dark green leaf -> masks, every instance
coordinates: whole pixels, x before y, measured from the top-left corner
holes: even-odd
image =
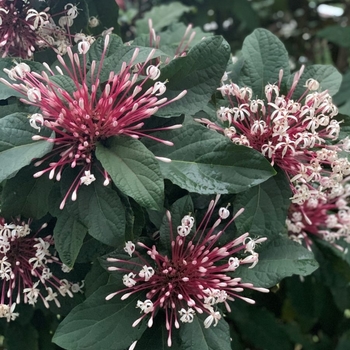
[[[77,199],[75,202],[68,200],[66,204],[67,210],[78,219],[81,223],[87,227],[89,234],[102,243],[112,246],[116,246],[124,242],[125,222],[125,211],[120,199],[116,191],[109,187],[103,186],[103,179],[101,175],[96,173],[96,180],[88,186],[81,185],[79,189]],[[64,172],[61,182],[62,186],[62,194],[65,194],[67,189],[75,178],[75,174],[71,177],[68,172]]]
[[[189,115],[194,114],[202,109],[208,102],[213,94],[220,85],[220,81],[225,71],[230,53],[230,49],[228,44],[220,35],[206,38],[190,49],[186,56],[175,59],[169,62],[161,71],[161,75],[160,79],[163,81],[168,80],[166,93],[164,94],[169,100],[175,97],[184,90],[187,90],[187,94],[179,100],[166,106],[158,111],[157,115],[187,114]]]
[[[243,43],[242,53],[244,58],[244,65],[240,76],[239,85],[244,85],[252,88],[254,96],[258,96],[260,98],[264,98],[264,93],[265,85],[269,83],[273,84],[277,82],[279,78],[279,73],[281,69],[284,71],[284,79],[287,79],[289,75],[289,61],[288,54],[282,42],[277,37],[267,30],[263,29],[256,29],[253,33],[246,38]]]
[[[252,269],[244,265],[239,267],[234,274],[235,277],[241,277],[243,282],[253,283],[257,287],[272,287],[286,277],[295,274],[303,276],[309,275],[318,268],[318,264],[312,253],[302,246],[286,237],[276,237],[263,243],[259,252],[259,263]]]
[[[38,134],[37,130],[31,127],[26,114],[22,113],[15,113],[0,119],[0,182],[7,178],[31,162],[35,158],[40,158],[52,149],[53,144],[44,140],[40,141],[33,141],[31,137]],[[49,137],[50,135],[50,131],[44,128],[39,135]]]
[[[94,60],[96,61],[100,61],[102,56],[102,54],[104,51],[105,41],[105,37],[99,37],[91,46],[87,54],[88,59],[90,62]],[[122,40],[119,36],[115,35],[110,35],[109,37],[109,41],[108,46],[105,53],[105,58],[107,58],[115,54],[121,49],[123,48],[123,44]]]
[[[147,322],[142,322],[136,327],[132,327],[133,322],[140,317],[139,311],[135,306],[140,296],[134,294],[123,302],[118,295],[108,301],[105,300],[106,296],[122,288],[120,284],[110,284],[100,288],[81,304],[74,308],[59,326],[54,336],[53,341],[59,346],[69,350],[94,350],[98,349],[109,350],[125,350],[136,340],[140,338],[147,326]]]
[[[291,203],[290,200],[291,195],[290,184],[283,171],[279,170],[277,174],[263,183],[237,195],[234,202],[235,208],[244,208],[244,212],[236,218],[235,223],[239,232],[248,232],[253,235],[257,235],[271,237],[287,232],[285,221],[287,216],[287,212]]]
[[[100,161],[105,170],[109,173],[116,186],[125,194],[133,198],[136,202],[145,207],[152,209],[161,209],[163,202],[163,195],[164,187],[163,180],[158,163],[152,153],[138,140],[133,139],[129,137],[113,137],[107,147],[98,143],[96,150],[96,156]]]
[[[169,179],[175,184],[191,192],[196,192],[202,194],[211,194],[216,193],[220,194],[237,193],[246,190],[250,187],[257,185],[275,174],[274,170],[266,159],[258,152],[250,148],[235,145],[223,136],[198,124],[185,124],[181,129],[160,133],[161,137],[174,141],[174,146],[167,148],[162,145],[152,145],[149,149],[158,156],[167,157],[173,160],[169,163],[160,162],[161,170],[165,178]]]
[[[18,350],[22,349],[31,350],[39,350],[38,335],[37,331],[31,324],[27,324],[22,326],[16,322],[11,322],[5,334],[7,347],[5,347],[9,350]],[[22,336],[17,336],[20,334]]]
[[[106,285],[110,276],[108,272],[103,268],[97,260],[92,264],[91,270],[88,273],[85,278],[85,296],[88,297],[93,294],[96,290],[102,286]]]
[[[172,23],[177,21],[185,12],[188,12],[192,9],[189,7],[184,5],[177,1],[174,1],[169,4],[158,6],[153,7],[152,9],[144,14],[144,18],[136,21],[136,29],[138,34],[149,33],[148,20],[152,18],[153,24],[153,28],[158,31]]]
[[[247,343],[257,348],[267,350],[274,350],[278,349],[289,350],[294,349],[283,326],[275,316],[270,312],[256,305],[253,306],[242,301],[237,300],[231,304],[232,312],[227,313],[227,317],[234,320],[241,336],[245,339]]]
[[[86,234],[87,228],[78,221],[74,217],[70,216],[67,210],[63,209],[62,213],[58,218],[54,230],[54,235],[55,247],[57,251],[62,262],[66,265],[72,268],[78,255]]]
[[[305,69],[293,94],[293,98],[297,99],[301,97],[306,90],[305,84],[308,79],[312,78],[316,80],[320,83],[320,90],[327,90],[331,96],[337,93],[342,81],[342,77],[335,67],[328,65],[313,65],[305,68]],[[291,87],[294,76],[293,74],[288,81],[288,87]]]
[[[332,26],[328,26],[325,28],[317,32],[317,36],[325,39],[342,47],[350,47],[350,27],[345,26],[345,27],[338,25],[334,25]]]
[[[48,211],[49,194],[54,182],[44,175],[36,179],[32,176],[38,169],[32,166],[28,166],[23,168],[12,178],[7,181],[4,187],[2,195],[2,202],[1,215],[4,217],[14,217],[21,215],[28,218],[39,219],[45,215]]]
[[[205,319],[208,315],[205,313],[195,317],[192,323],[181,324],[180,331],[180,335],[182,342],[181,349],[184,350],[231,350],[231,344],[229,332],[229,327],[227,323],[224,319],[219,320],[218,324],[214,327],[213,324],[210,328],[205,328],[203,323]]]

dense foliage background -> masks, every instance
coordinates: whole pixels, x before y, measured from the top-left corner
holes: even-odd
[[[225,71],[230,71],[230,79],[254,83],[253,73],[244,67],[253,66],[256,71],[264,70],[266,62],[272,62],[262,84],[276,83],[280,67],[285,68],[285,90],[290,76],[304,64],[324,88],[336,92],[332,101],[339,107],[342,139],[348,136],[350,108],[349,30],[350,1],[258,0],[193,0],[173,1],[115,0],[85,0],[76,5],[81,10],[74,31],[98,36],[84,62],[89,69],[93,60],[99,61],[104,51],[102,31],[113,26],[113,34],[101,75],[107,81],[109,72],[132,58],[131,48],[141,46],[139,63],[145,61],[150,52],[148,18],[152,18],[155,31],[161,36],[160,52],[154,55],[154,62],[164,54],[173,55],[187,25],[191,23],[197,33],[188,55],[161,68],[161,80],[168,79],[166,95],[170,100],[186,88],[188,94],[176,103],[170,104],[159,110],[159,117],[146,122],[147,128],[151,129],[183,123],[183,128],[154,133],[154,137],[173,141],[175,145],[168,150],[164,144],[120,137],[98,145],[96,151],[97,163],[108,171],[114,183],[108,187],[102,186],[103,172],[92,186],[80,188],[77,202],[67,201],[65,209],[59,210],[63,195],[77,176],[74,170],[65,172],[61,182],[49,181],[46,177],[33,178],[32,158],[39,158],[51,151],[45,142],[36,147],[30,138],[37,132],[22,123],[36,106],[20,104],[7,85],[1,85],[0,140],[1,216],[9,220],[19,215],[26,219],[33,218],[34,232],[45,222],[50,223],[44,232],[53,233],[59,258],[73,270],[68,274],[71,281],[85,280],[84,292],[62,300],[60,309],[51,303],[49,310],[39,303],[34,308],[30,305],[18,305],[19,318],[10,323],[0,319],[0,348],[10,350],[96,349],[101,350],[127,349],[130,344],[122,346],[125,327],[103,336],[105,324],[99,325],[98,319],[110,319],[116,325],[122,316],[125,324],[131,324],[133,315],[116,312],[109,305],[122,308],[115,299],[109,303],[104,300],[108,289],[118,288],[118,281],[104,269],[104,257],[130,240],[154,238],[155,232],[164,237],[168,231],[164,217],[166,208],[179,220],[191,211],[202,217],[213,194],[222,193],[220,204],[233,203],[233,208],[245,207],[246,211],[229,231],[232,236],[249,231],[252,235],[269,237],[267,243],[259,247],[260,261],[254,269],[242,268],[237,275],[259,287],[270,288],[270,294],[248,293],[257,303],[252,306],[238,299],[231,304],[232,313],[225,313],[232,344],[211,333],[202,344],[191,338],[192,345],[173,344],[173,349],[213,349],[245,349],[344,350],[350,348],[350,255],[341,253],[327,242],[315,239],[311,251],[287,238],[285,222],[291,195],[288,182],[280,169],[273,167],[255,150],[231,144],[221,135],[194,122],[193,117],[210,119],[221,102],[221,97],[216,90]],[[136,349],[166,349],[163,323],[161,319],[143,335]],[[34,69],[41,70],[40,62],[47,62],[53,66],[58,64],[55,53],[43,50],[34,53],[34,62],[27,62]],[[9,129],[13,138],[24,139],[23,133],[30,134],[28,140],[14,145],[14,154],[6,154]],[[50,14],[60,13],[68,1],[52,1]],[[13,66],[13,57],[0,60],[1,77],[8,79],[2,70]],[[56,83],[67,91],[72,88],[69,82],[57,75]],[[86,25],[92,15],[101,21],[97,28]],[[78,343],[88,332],[97,343]],[[172,158],[172,163],[157,162],[153,155]],[[112,165],[119,158],[124,178]],[[139,185],[137,189],[123,180],[131,178]],[[20,148],[24,144],[30,151],[26,159]],[[32,6],[45,7],[40,1],[31,1]],[[147,185],[140,174],[146,174],[151,180]],[[189,339],[183,335],[175,334],[176,339]],[[218,332],[228,331],[224,326],[218,326]],[[249,55],[250,50],[259,50],[255,55]],[[128,310],[138,313],[132,304]],[[85,327],[85,320],[95,321]],[[198,326],[197,333],[207,331]],[[101,344],[106,339],[110,339],[107,346]],[[44,127],[44,135],[51,135]],[[53,344],[52,336],[57,330]]]

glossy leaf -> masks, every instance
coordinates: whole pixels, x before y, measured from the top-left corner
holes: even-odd
[[[238,84],[241,86],[247,86],[252,88],[254,96],[258,96],[260,98],[264,98],[264,88],[267,83],[273,84],[277,82],[279,78],[279,73],[282,68],[284,72],[284,79],[287,79],[290,71],[288,54],[282,42],[277,37],[267,30],[263,29],[257,29],[245,39],[243,43],[242,52],[244,59],[244,64]]]
[[[241,277],[243,282],[252,283],[257,287],[271,287],[278,283],[284,278],[295,274],[303,276],[309,275],[318,268],[318,264],[312,253],[298,243],[295,242],[286,237],[280,236],[269,240],[261,244],[261,248],[258,250],[259,254],[259,262],[254,268],[250,268],[245,265],[239,267],[234,273],[234,277]]]
[[[220,36],[215,36],[206,38],[190,49],[186,56],[175,59],[169,62],[161,71],[160,81],[168,80],[166,85],[167,89],[164,95],[170,100],[186,89],[188,93],[179,100],[160,109],[156,114],[164,116],[183,113],[189,115],[194,114],[202,109],[208,102],[213,94],[220,85],[220,81],[225,71],[229,59],[230,51],[228,43]]]
[[[33,141],[31,137],[38,134],[37,130],[31,127],[26,114],[22,113],[15,113],[0,119],[0,182],[12,175],[19,170],[30,163],[35,158],[40,158],[52,149],[53,144],[44,140],[40,141]],[[43,128],[39,135],[48,137],[50,136],[50,132]]]
[[[4,217],[15,217],[21,215],[28,218],[38,219],[44,216],[48,211],[49,194],[54,182],[48,178],[47,173],[38,178],[34,178],[33,175],[38,169],[30,165],[21,169],[13,178],[7,180],[4,187],[2,195],[2,200],[1,215]]]
[[[279,170],[277,174],[263,183],[237,195],[234,201],[235,208],[244,208],[244,212],[236,218],[235,223],[239,233],[249,232],[251,235],[271,237],[276,236],[287,231],[285,221],[287,216],[287,212],[291,204],[290,197],[292,196],[290,188],[290,184],[282,170]]]
[[[162,145],[155,145],[149,147],[152,152],[158,156],[166,157],[171,159],[170,163],[159,162],[164,177],[170,180],[175,184],[191,192],[196,192],[202,194],[211,194],[216,193],[221,194],[241,192],[266,180],[276,173],[271,164],[258,152],[250,148],[234,145],[228,139],[221,135],[198,124],[186,124],[180,129],[161,133],[162,137],[174,141],[174,146],[166,148]]]
[[[194,319],[192,323],[181,324],[180,331],[180,335],[182,342],[181,346],[182,350],[195,350],[199,349],[204,350],[231,350],[231,344],[229,332],[229,327],[226,321],[222,318],[214,328],[213,324],[210,328],[205,328],[203,323],[208,314],[204,313],[201,315],[197,315]]]
[[[98,349],[109,350],[125,350],[136,340],[141,337],[147,326],[147,322],[142,322],[136,327],[132,327],[132,323],[140,317],[139,310],[135,306],[140,296],[134,294],[123,302],[118,295],[108,301],[105,300],[106,296],[123,287],[119,284],[110,284],[100,288],[81,304],[74,308],[71,312],[62,322],[59,326],[54,336],[53,341],[62,348],[69,350],[94,350]]]
[[[162,207],[164,186],[159,166],[153,154],[138,140],[133,139],[129,137],[113,137],[107,147],[98,143],[96,150],[96,156],[100,161],[104,169],[108,172],[116,186],[125,194],[133,198],[136,202],[145,207],[153,209],[158,209]]]

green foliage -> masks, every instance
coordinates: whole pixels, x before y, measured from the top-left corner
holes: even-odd
[[[14,113],[0,119],[0,162],[1,166],[0,171],[0,182],[15,174],[19,170],[30,163],[33,158],[40,158],[52,149],[52,144],[43,140],[41,141],[35,141],[31,138],[38,133],[29,124],[27,117],[24,113]],[[44,128],[40,135],[44,137],[50,137],[50,132]]]
[[[297,243],[285,237],[277,236],[264,243],[258,251],[259,253],[259,263],[253,268],[245,266],[240,266],[235,272],[235,276],[240,276],[242,280],[253,284],[257,287],[263,287],[268,288],[273,286],[278,283],[281,279],[295,274],[303,276],[309,275],[316,270],[319,266],[312,253]]]
[[[283,77],[285,81],[289,76],[289,65],[288,54],[282,42],[270,32],[264,29],[257,29],[243,41],[242,54],[244,59],[244,63],[239,80],[239,84],[243,86],[248,86],[253,89],[253,94],[260,98],[264,98],[264,87],[269,83],[274,84],[278,81],[280,69],[283,70]]]
[[[132,323],[141,316],[135,306],[139,296],[132,295],[127,300],[123,301],[117,296],[108,301],[105,300],[105,297],[121,288],[120,284],[109,284],[100,288],[82,303],[72,310],[59,326],[53,339],[54,342],[61,347],[68,350],[78,350],[82,349],[89,350],[95,350],[96,348],[107,350],[123,350],[129,347],[131,343],[140,338],[148,325],[144,322],[140,323],[137,327],[131,327]]]
[[[140,141],[125,137],[114,137],[106,147],[100,143],[97,147],[96,156],[110,175],[115,185],[125,194],[131,197],[142,206],[152,209],[160,209],[163,201],[163,183],[159,167],[154,156]]]
[[[274,170],[260,153],[248,148],[234,145],[224,137],[198,124],[189,124],[184,124],[183,128],[174,131],[162,132],[162,137],[173,140],[174,146],[168,149],[161,145],[150,146],[151,151],[158,156],[167,157],[171,159],[170,163],[161,162],[160,165],[163,176],[171,181],[175,184],[191,192],[196,192],[202,194],[218,193],[222,194],[231,193],[237,193],[246,190],[250,187],[257,185],[275,174]]]

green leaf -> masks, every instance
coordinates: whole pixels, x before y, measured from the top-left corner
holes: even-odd
[[[11,322],[8,327],[5,334],[6,342],[6,348],[9,350],[17,350],[21,349],[32,350],[39,350],[39,346],[38,333],[37,331],[31,324],[21,325],[17,322]],[[17,335],[21,334],[21,336]]]
[[[213,326],[205,328],[203,323],[205,319],[208,316],[205,312],[204,314],[195,316],[193,322],[184,324],[181,324],[180,331],[180,336],[182,341],[181,348],[183,350],[231,350],[231,344],[229,331],[229,327],[226,321],[222,318],[215,327]]]
[[[252,269],[244,265],[239,267],[234,274],[235,277],[241,277],[243,282],[252,283],[257,287],[264,287],[266,288],[274,286],[284,278],[295,274],[303,276],[309,275],[318,268],[318,264],[312,253],[302,246],[286,237],[279,236],[262,243],[261,248],[259,251],[259,263]]]
[[[230,48],[227,42],[220,36],[214,36],[205,38],[191,49],[186,56],[175,59],[169,62],[161,71],[161,75],[160,79],[163,81],[168,80],[166,93],[164,95],[169,100],[176,97],[182,91],[187,90],[187,94],[179,100],[160,109],[156,115],[162,115],[185,114],[189,115],[194,114],[203,108],[208,102],[213,94],[220,85],[220,81],[225,71],[230,54]]]
[[[301,76],[297,86],[293,94],[293,99],[299,99],[303,94],[306,90],[305,84],[308,79],[312,78],[316,80],[320,83],[320,90],[328,90],[329,94],[332,96],[337,93],[341,84],[342,80],[342,76],[335,67],[328,65],[313,65],[305,68],[304,72]],[[293,74],[289,79],[288,84],[288,88],[291,87],[294,76]]]
[[[291,203],[289,198],[292,196],[290,188],[290,184],[283,171],[279,170],[276,175],[272,177],[263,183],[237,195],[234,202],[235,208],[244,208],[244,212],[235,219],[235,224],[239,232],[248,232],[252,235],[257,235],[271,237],[278,235],[287,231],[285,222],[289,208]]]
[[[157,317],[155,317],[154,322],[151,328],[147,328],[141,338],[137,343],[135,350],[183,350],[180,344],[180,339],[178,339],[178,330],[172,328],[172,344],[170,349],[167,344],[168,335],[168,331],[166,330],[165,323],[166,322],[165,318],[164,313],[158,313]]]
[[[33,141],[31,137],[38,134],[38,131],[31,127],[26,114],[22,113],[15,113],[0,119],[0,182],[7,178],[31,162],[35,158],[40,158],[51,150],[53,146],[53,144],[44,140],[40,141]],[[50,131],[44,128],[39,135],[49,137],[50,135]]]
[[[90,235],[99,241],[107,245],[114,246],[118,246],[124,242],[125,223],[125,210],[116,191],[109,187],[103,185],[103,176],[95,172],[96,180],[88,186],[80,186],[78,193],[77,200],[73,201],[67,200],[66,207],[70,214],[75,216],[84,226],[86,226]],[[63,174],[61,182],[61,191],[64,195],[74,180],[76,176],[75,171],[71,176],[68,168]]]
[[[118,295],[108,301],[105,300],[106,296],[122,288],[121,284],[110,284],[100,288],[82,303],[73,309],[69,315],[65,318],[59,326],[53,338],[53,342],[65,349],[72,350],[94,350],[98,349],[109,350],[125,350],[136,340],[140,338],[147,326],[147,322],[142,322],[136,327],[132,327],[133,322],[140,317],[139,311],[135,306],[140,296],[134,294],[123,302]]]
[[[125,194],[133,198],[138,204],[151,209],[161,209],[163,202],[163,197],[164,185],[163,180],[158,163],[152,153],[138,140],[123,136],[119,137],[112,137],[107,147],[99,143],[96,148],[96,156],[100,161],[104,169],[108,172],[116,186]]]
[[[55,75],[50,77],[50,81],[51,81],[59,87],[66,91],[70,94],[73,94],[77,89],[76,83],[68,76],[62,75]],[[60,98],[64,99],[63,97]]]
[[[346,48],[350,47],[350,27],[345,27],[338,25],[334,25],[332,26],[328,26],[325,28],[317,32],[317,36],[328,40],[329,41],[342,47],[346,47]]]
[[[263,29],[256,29],[253,33],[246,38],[243,43],[242,53],[244,58],[244,65],[240,76],[239,85],[241,86],[245,85],[253,89],[253,96],[257,96],[260,98],[264,98],[264,93],[265,85],[269,83],[273,84],[277,82],[279,78],[279,73],[281,69],[284,71],[284,79],[287,79],[290,71],[288,54],[282,42],[277,37],[267,30]]]
[[[62,214],[58,216],[56,224],[54,230],[54,235],[55,247],[57,251],[62,262],[67,266],[72,268],[83,244],[84,239],[87,232],[87,228],[83,225],[80,222],[70,215],[66,209],[63,209]]]
[[[169,4],[165,5],[157,6],[153,7],[149,12],[144,13],[144,18],[136,21],[136,28],[137,34],[149,33],[148,20],[152,19],[153,23],[153,27],[156,32],[167,26],[172,23],[176,22],[185,12],[189,12],[191,9],[191,7],[186,6],[177,1],[174,1]]]
[[[191,192],[196,192],[202,194],[211,194],[216,193],[220,194],[235,193],[247,190],[248,188],[259,184],[275,174],[274,170],[266,159],[258,152],[250,148],[235,145],[223,136],[196,123],[191,124],[187,123],[181,129],[163,132],[160,134],[162,138],[174,141],[174,146],[167,148],[162,145],[157,144],[149,147],[152,152],[158,156],[167,157],[172,160],[170,163],[160,162],[161,170],[165,178],[169,179],[175,184]]]
[[[267,350],[274,350],[279,349],[288,350],[292,350],[293,346],[288,338],[288,335],[281,322],[269,311],[256,306],[253,306],[244,302],[244,301],[237,300],[230,304],[232,312],[226,314],[227,317],[235,321],[235,325],[238,329],[240,334],[251,347]]]
[[[101,59],[102,54],[104,50],[105,37],[102,36],[96,39],[96,40],[91,46],[87,54],[88,59],[91,63],[94,59],[96,61],[100,61]],[[108,46],[105,53],[105,58],[107,58],[115,54],[121,49],[123,48],[123,42],[121,38],[119,36],[115,35],[110,35],[109,37],[109,41]]]
[[[49,194],[54,183],[45,175],[34,179],[33,174],[37,171],[35,167],[31,166],[28,166],[23,168],[12,178],[7,180],[3,189],[2,198],[1,215],[4,217],[15,217],[21,215],[28,218],[39,219],[45,215],[48,211]]]
[[[350,93],[350,70],[348,70],[343,76],[341,85],[338,92],[333,96],[333,102],[338,106],[340,106],[344,104],[349,103],[349,99],[348,97]],[[346,109],[347,113],[345,114],[349,114],[349,109]]]
[[[110,276],[108,272],[103,268],[97,260],[95,261],[94,261],[90,270],[87,274],[85,278],[85,296],[88,297],[93,294],[96,290],[102,286],[106,285],[108,281]]]

